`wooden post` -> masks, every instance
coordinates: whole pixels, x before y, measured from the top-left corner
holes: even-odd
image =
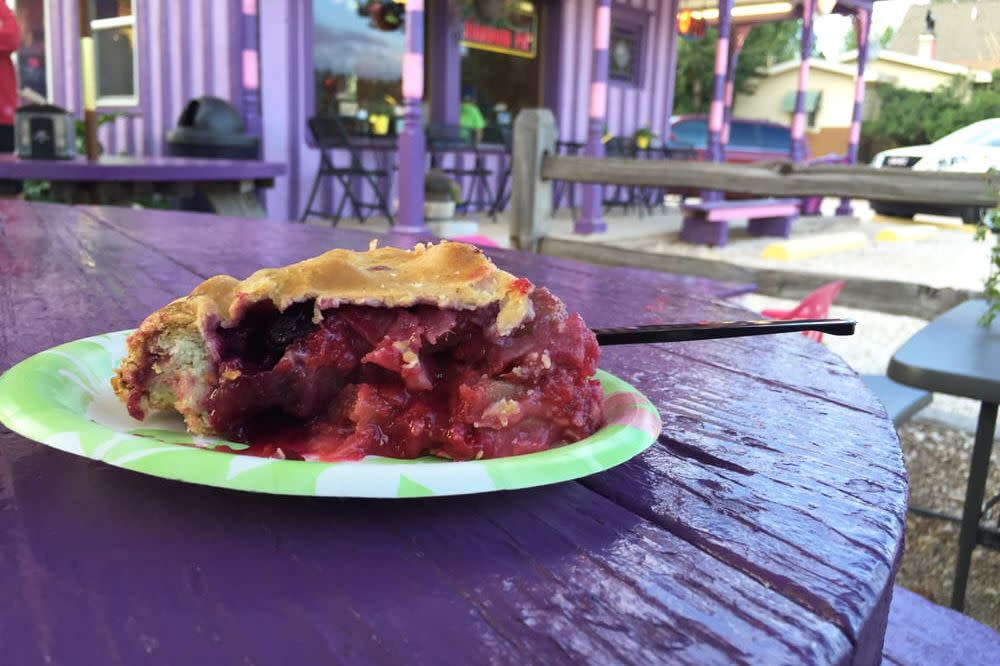
[[[796,162],[802,162],[806,154],[806,140],[805,136],[806,120],[806,103],[809,72],[809,60],[812,50],[816,0],[803,0],[801,7],[802,13],[801,57],[798,76],[795,106],[791,130],[791,159]]]
[[[860,8],[856,10],[855,25],[858,53],[858,64],[855,83],[854,105],[846,156],[847,163],[852,165],[857,163],[865,88],[865,70],[868,57],[868,47],[870,31],[870,12],[866,9]],[[853,215],[853,210],[849,199],[843,198],[835,211],[839,215]]]
[[[584,153],[587,157],[602,157],[604,153],[603,142],[603,128],[607,113],[608,51],[610,39],[611,0],[597,0],[596,5],[593,32],[591,76],[589,95],[588,122],[588,131]],[[603,188],[598,185],[586,185],[582,188],[582,201],[579,218],[574,222],[574,232],[582,234],[605,232],[607,226],[601,215]]]
[[[525,109],[518,114],[514,123],[511,178],[512,201],[511,206],[510,238],[513,246],[520,250],[537,251],[539,242],[547,233],[552,211],[551,181],[542,179],[541,172],[544,155],[554,154],[558,134],[554,116],[549,109]]]
[[[724,113],[725,84],[730,56],[729,47],[732,9],[734,4],[734,0],[720,0],[718,4],[719,13],[717,26],[718,34],[714,67],[712,98],[708,121],[707,160],[711,162],[721,162],[723,157],[722,136]],[[715,201],[721,199],[723,195],[720,191],[708,190],[701,193],[702,201]]]
[[[91,24],[89,0],[79,0],[78,6],[81,56],[80,61],[81,84],[85,130],[85,138],[86,156],[89,161],[96,161],[99,156],[99,150],[97,136],[96,101],[96,80],[94,46]]]
[[[731,129],[732,110],[735,90],[735,76],[739,59],[739,55],[753,26],[751,23],[733,27],[728,65],[725,83],[723,123],[721,134],[721,161],[725,161],[725,156]]]
[[[396,231],[426,232],[423,207],[424,202],[425,139],[421,119],[421,107],[424,91],[423,75],[424,71],[424,0],[407,0],[405,11],[405,50],[403,56],[402,89],[404,105],[403,128],[398,141],[398,158],[399,172],[398,185],[399,205],[396,218]]]

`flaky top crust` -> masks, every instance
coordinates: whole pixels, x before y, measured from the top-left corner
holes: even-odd
[[[476,309],[498,302],[502,305],[496,326],[502,335],[509,334],[529,313],[531,284],[499,269],[476,247],[462,243],[444,241],[435,245],[418,244],[412,251],[392,247],[374,248],[364,252],[335,249],[313,258],[283,267],[263,269],[240,281],[225,274],[208,279],[186,296],[171,303],[145,320],[195,320],[200,326],[220,324],[224,327],[232,326],[251,305],[270,300],[281,312],[294,303],[315,299],[320,310],[347,304],[383,307],[406,307],[418,304],[433,304],[442,308],[466,310]]]
[[[229,327],[235,325],[250,306],[269,300],[282,312],[294,303],[316,299],[315,321],[320,321],[322,310],[343,305],[367,305],[379,307],[407,307],[418,304],[431,304],[448,309],[472,310],[499,303],[500,307],[495,326],[497,335],[506,336],[533,316],[529,296],[533,288],[530,282],[498,269],[478,248],[467,244],[443,241],[435,245],[418,244],[411,251],[390,247],[376,248],[374,240],[370,250],[363,252],[335,249],[313,258],[283,267],[262,269],[241,281],[226,275],[212,277],[198,286],[188,295],[174,301],[148,316],[127,342],[128,354],[112,383],[121,397],[132,388],[129,377],[142,366],[146,354],[162,335],[185,331],[205,341],[209,356],[216,356],[213,342],[218,326]]]

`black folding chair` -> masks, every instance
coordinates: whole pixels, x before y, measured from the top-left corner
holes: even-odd
[[[637,187],[631,186],[615,185],[611,197],[602,201],[605,208],[620,207],[626,212],[643,202]],[[636,159],[636,143],[631,139],[620,137],[613,137],[604,146],[605,157],[615,158]]]
[[[394,220],[378,180],[387,178],[388,170],[364,167],[360,147],[345,126],[355,124],[356,136],[367,129],[366,124],[353,118],[345,118],[329,115],[311,117],[307,124],[320,153],[320,163],[300,222],[304,222],[311,215],[327,217],[327,211],[316,210],[312,207],[323,178],[332,176],[340,184],[341,196],[331,220],[334,227],[338,223],[346,203],[350,203],[354,216],[364,223],[367,218],[365,211],[379,211],[387,218],[390,225],[394,225]],[[358,178],[370,185],[375,198],[375,203],[365,201],[354,189]],[[348,152],[349,162],[348,166],[336,166],[332,154],[335,149]]]
[[[502,145],[504,148],[502,170],[494,199],[489,212],[490,217],[495,218],[500,211],[504,210],[509,202],[511,194],[509,190],[512,162],[512,128],[508,125],[492,125],[484,129],[483,142]]]
[[[488,179],[494,174],[490,169],[486,168],[483,157],[469,131],[455,124],[443,123],[429,123],[425,131],[425,135],[428,151],[431,157],[431,167],[439,169],[457,178],[472,177],[469,190],[457,207],[464,211],[474,205],[481,209],[491,209],[494,203],[493,192]],[[450,167],[441,167],[441,156],[446,153],[456,154],[455,164]],[[469,152],[475,156],[472,168],[465,167],[458,156]],[[476,194],[481,195],[474,200]]]

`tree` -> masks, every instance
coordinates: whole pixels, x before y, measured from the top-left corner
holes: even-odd
[[[879,85],[877,92],[880,104],[878,117],[864,124],[862,132],[867,140],[896,145],[916,145],[930,143],[957,129],[981,120],[1000,116],[1000,70],[993,73],[993,82],[989,86],[970,88],[968,82],[957,77],[950,83],[930,92],[913,90],[886,84]]]
[[[761,24],[754,27],[750,32],[738,59],[734,82],[736,93],[748,93],[754,90],[754,79],[758,77],[763,69],[773,64],[792,59],[800,49],[799,36],[802,21],[786,21]],[[702,39],[691,41],[683,40],[678,44],[675,107],[677,113],[705,113],[711,101],[712,85],[717,37],[717,30],[708,30]]]
[[[855,25],[853,23],[845,36],[842,52],[850,51],[857,49],[857,33]],[[882,34],[878,39],[878,43],[881,48],[887,48],[895,33],[894,27],[889,26],[885,28]]]

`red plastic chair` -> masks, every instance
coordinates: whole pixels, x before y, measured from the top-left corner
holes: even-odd
[[[808,295],[792,310],[776,310],[770,309],[762,311],[762,315],[768,318],[784,320],[824,318],[829,315],[829,308],[844,286],[844,281],[835,281],[822,286]],[[806,331],[802,333],[808,338],[817,342],[822,342],[823,333],[812,331]]]

